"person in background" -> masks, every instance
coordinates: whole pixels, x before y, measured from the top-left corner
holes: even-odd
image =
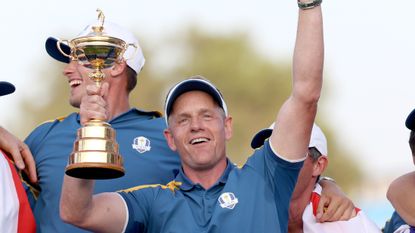
[[[20,178],[14,165],[4,151],[0,150],[0,182],[1,186],[0,191],[0,204],[1,208],[0,213],[0,232],[5,233],[35,233],[35,220],[31,209],[23,186],[21,182]],[[0,81],[0,96],[8,95],[15,91],[14,85],[8,82]],[[0,144],[8,144],[7,138],[0,140]],[[3,130],[1,132],[5,132],[4,128],[0,127]]]
[[[324,222],[324,223],[319,222],[317,216],[319,212],[318,207],[321,206],[321,196],[322,188],[318,182],[321,175],[324,171],[328,164],[328,158],[327,141],[325,136],[321,129],[314,123],[311,135],[307,157],[301,170],[290,202],[288,229],[288,233],[322,233],[326,232],[347,233],[351,232],[356,233],[380,233],[380,229],[365,215],[363,211],[357,208],[348,209],[344,211],[339,221]],[[260,131],[252,138],[251,146],[255,149],[261,148],[269,137],[275,127],[273,123],[269,128]]]
[[[415,171],[403,175],[395,179],[390,185],[387,192],[387,197],[391,203],[395,210],[390,220],[385,224],[384,231],[386,233],[415,233],[415,203],[413,195],[415,192]],[[406,127],[410,130],[409,143],[412,155],[412,161],[415,165],[415,108],[408,116],[405,123]]]

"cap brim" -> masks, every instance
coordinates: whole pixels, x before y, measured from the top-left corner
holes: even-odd
[[[0,96],[2,96],[10,94],[14,92],[15,90],[15,86],[12,84],[8,82],[2,81],[0,81]]]
[[[406,127],[411,130],[415,130],[415,109],[413,110],[412,110],[410,114],[408,116],[405,122]]]
[[[177,98],[184,93],[191,91],[198,91],[196,90],[202,91],[209,94],[218,104],[222,109],[224,109],[226,116],[227,114],[227,109],[223,99],[218,90],[213,85],[206,81],[202,79],[190,79],[183,81],[174,87],[170,92],[166,99],[165,110],[165,114],[167,119],[170,114],[174,103]]]
[[[268,139],[271,135],[273,130],[269,128],[267,128],[259,131],[253,138],[251,142],[251,147],[254,149],[256,149],[262,146],[263,146],[264,143],[266,139]]]
[[[69,63],[70,61],[69,57],[66,56],[61,53],[57,47],[58,39],[51,37],[50,37],[46,40],[45,45],[45,47],[47,52],[50,56],[58,61],[66,63]],[[67,45],[63,43],[60,43],[60,46],[63,52],[67,53],[65,54],[70,54],[70,47]]]

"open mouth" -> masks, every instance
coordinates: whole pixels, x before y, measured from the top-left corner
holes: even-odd
[[[80,85],[81,83],[82,85],[82,81],[80,80],[71,80],[69,83],[70,87],[76,87]]]
[[[210,139],[202,137],[200,138],[196,138],[191,140],[190,143],[191,145],[195,145],[203,143],[210,141]]]

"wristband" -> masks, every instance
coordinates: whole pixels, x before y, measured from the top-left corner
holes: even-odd
[[[322,0],[311,0],[307,2],[300,2],[300,0],[298,0],[298,7],[303,10],[311,9],[315,7],[320,5],[322,2]]]
[[[320,176],[318,180],[318,182],[322,181],[323,180],[332,181],[330,182],[336,183],[334,179],[326,176]]]

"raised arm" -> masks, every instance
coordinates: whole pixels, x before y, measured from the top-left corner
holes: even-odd
[[[289,160],[294,160],[303,159],[306,155],[310,138],[311,131],[317,109],[317,103],[319,99],[322,86],[322,78],[324,55],[323,28],[321,6],[317,6],[313,8],[305,10],[299,9],[298,28],[293,60],[293,88],[290,96],[281,108],[276,119],[275,129],[271,137],[271,144],[278,154]]]
[[[126,218],[127,212],[121,196],[116,193],[104,193],[93,195],[94,181],[74,178],[65,175],[62,188],[60,207],[60,215],[63,221],[94,232],[122,232],[124,226],[126,222]],[[108,89],[108,85],[103,83],[102,90],[93,85],[88,86],[87,91],[88,95],[83,98],[80,109],[81,119],[83,123],[90,119],[105,118],[105,102],[102,97]]]
[[[415,191],[415,172],[410,172],[396,179],[391,183],[387,192],[387,197],[395,209],[402,218],[408,225],[415,226],[415,203],[413,200],[413,194]]]

